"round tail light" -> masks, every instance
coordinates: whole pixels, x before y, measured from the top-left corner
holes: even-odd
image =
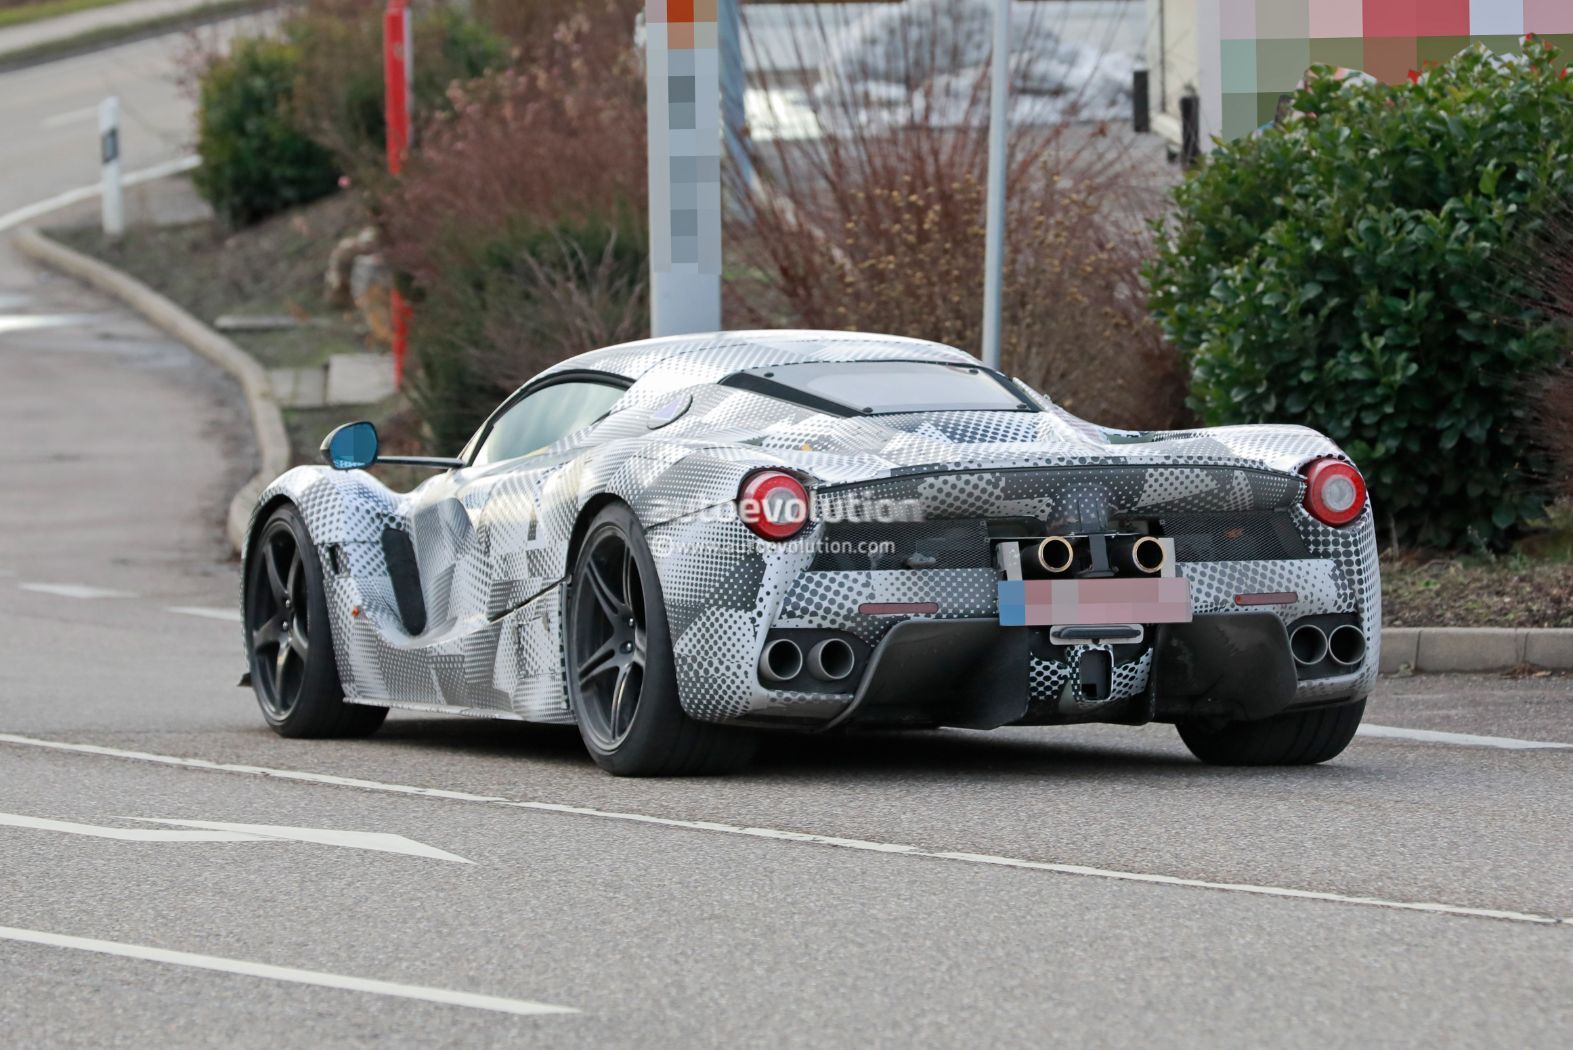
[[[1330,526],[1346,525],[1359,517],[1365,508],[1367,496],[1365,483],[1359,472],[1352,465],[1340,460],[1326,458],[1313,461],[1304,470],[1307,485],[1304,500],[1305,509],[1319,521]]]
[[[744,480],[738,498],[738,513],[745,526],[762,538],[773,541],[784,541],[798,534],[806,526],[809,515],[809,498],[806,489],[795,477],[781,471],[765,470],[753,474]]]

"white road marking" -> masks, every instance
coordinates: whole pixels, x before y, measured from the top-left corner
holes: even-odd
[[[53,328],[77,326],[94,323],[101,320],[101,315],[91,314],[53,314],[51,315],[0,315],[0,335]]]
[[[525,1016],[579,1013],[575,1008],[431,987],[398,983],[198,954],[139,945],[0,926],[0,939],[51,947],[65,948],[265,979],[459,1006]]]
[[[124,818],[185,828],[208,829],[217,833],[244,834],[266,839],[303,842],[389,853],[468,864],[473,861],[397,834],[203,821],[142,818]]]
[[[99,107],[95,105],[61,113],[42,119],[38,126],[42,129],[53,129],[93,119],[98,115]]]
[[[184,830],[108,827],[0,812],[0,825],[28,829],[135,842],[185,843],[194,842],[294,841],[382,852],[468,864],[472,861],[396,834],[199,821],[130,817],[119,818],[194,830]]]
[[[1460,746],[1493,748],[1512,750],[1573,750],[1573,744],[1556,742],[1534,741],[1509,738],[1362,724],[1357,731],[1358,735],[1376,738],[1399,739]]]
[[[1573,918],[1504,910],[1475,908],[1432,902],[1401,901],[1292,888],[1206,881],[1159,874],[1123,871],[966,852],[930,850],[911,845],[842,838],[785,830],[670,818],[554,803],[513,800],[503,797],[388,783],[300,771],[226,763],[0,733],[0,743],[6,743],[181,767],[242,774],[405,795],[468,802],[777,841],[805,843],[852,850],[1153,884],[1429,913],[1458,917],[1486,918],[1541,925],[1573,925]]]
[[[223,608],[188,607],[168,607],[168,612],[182,615],[238,623],[243,621],[239,610]]]
[[[17,585],[21,590],[77,599],[116,599],[133,598],[137,596],[127,592],[74,584],[30,583],[24,582]]]
[[[0,216],[0,232],[6,231],[65,207],[96,198],[101,191],[100,185],[95,184],[66,191],[51,197]],[[201,164],[197,156],[186,156],[126,174],[123,178],[123,185],[132,186],[193,170]]]
[[[232,842],[264,840],[264,836],[232,832],[226,833],[211,830],[197,831],[181,831],[165,829],[125,828],[113,828],[11,814],[0,813],[0,825],[35,830],[40,830],[134,842]]]

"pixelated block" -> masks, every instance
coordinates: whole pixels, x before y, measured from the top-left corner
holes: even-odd
[[[1256,35],[1259,40],[1304,40],[1310,36],[1310,9],[1312,0],[1257,0],[1256,11]]]
[[[1471,0],[1469,33],[1473,36],[1485,36],[1498,35],[1516,37],[1521,36],[1524,30],[1524,0]]]
[[[1422,3],[1430,3],[1434,0],[1363,0],[1363,33],[1366,38],[1413,38],[1418,36],[1419,10]]]
[[[1412,37],[1369,38],[1365,42],[1364,71],[1386,83],[1393,84],[1403,83],[1419,65],[1417,38]]]
[[[1309,34],[1311,38],[1357,38],[1364,35],[1364,0],[1312,0],[1309,15]]]

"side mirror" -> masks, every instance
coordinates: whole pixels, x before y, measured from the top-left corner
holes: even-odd
[[[337,470],[365,469],[378,461],[379,438],[375,426],[369,421],[359,421],[342,425],[330,432],[321,445],[320,452],[323,460]]]

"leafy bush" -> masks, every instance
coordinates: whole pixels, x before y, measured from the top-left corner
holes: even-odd
[[[296,97],[297,108],[310,134],[335,154],[343,168],[362,178],[381,172],[385,161],[386,137],[383,44],[384,0],[303,0],[284,21],[281,32],[301,50],[303,68]],[[412,88],[417,123],[451,108],[447,94],[452,83],[467,81],[507,62],[508,42],[482,22],[446,5],[417,8],[412,29],[415,79]]]
[[[414,364],[409,387],[434,449],[450,454],[458,449],[499,400],[539,370],[576,353],[648,334],[644,73],[632,44],[633,4],[628,0],[593,0],[582,13],[560,27],[538,61],[453,88],[453,110],[426,126],[422,148],[378,207],[389,259],[405,280],[415,310],[410,339]]]
[[[201,73],[197,147],[202,163],[193,178],[198,190],[225,222],[244,226],[334,191],[339,173],[331,155],[302,132],[292,102],[300,67],[300,53],[288,43],[258,38],[237,38],[227,56],[213,58]]]
[[[988,105],[987,69],[939,54],[939,62],[956,70],[944,77],[930,77],[938,52],[957,47],[947,19],[963,7],[959,0],[938,0],[903,11],[902,29],[913,43],[881,52],[881,76],[917,87],[903,95],[903,119],[872,126],[866,87],[848,77],[824,83],[804,100],[827,135],[809,140],[770,138],[750,145],[760,186],[733,185],[743,202],[728,215],[728,323],[767,326],[861,329],[940,341],[977,352],[981,341]],[[1070,410],[1104,425],[1158,430],[1186,423],[1184,371],[1147,312],[1141,270],[1152,241],[1145,220],[1164,206],[1129,139],[1079,121],[1069,99],[1018,91],[1011,132],[1007,230],[1003,294],[1002,366]],[[822,23],[807,22],[794,43],[800,54],[829,53],[837,46],[835,34]],[[1017,43],[1027,55],[1046,50],[1035,34],[1054,43],[1050,22],[1035,19],[1019,26]]]
[[[1159,256],[1149,269],[1152,306],[1169,338],[1189,356],[1193,369],[1192,404],[1209,424],[1284,421],[1313,425],[1340,443],[1365,471],[1387,538],[1426,545],[1498,544],[1545,506],[1544,456],[1532,446],[1525,385],[1556,360],[1559,341],[1535,304],[1540,298],[1510,254],[1535,236],[1537,210],[1573,173],[1573,80],[1564,78],[1554,48],[1532,42],[1523,61],[1499,58],[1478,47],[1400,87],[1356,85],[1321,74],[1295,100],[1299,116],[1276,129],[1219,147],[1197,174],[1177,190],[1178,220],[1161,232]]]

